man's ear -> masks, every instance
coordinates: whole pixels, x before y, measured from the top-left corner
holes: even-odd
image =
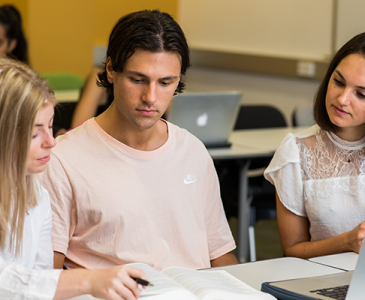
[[[109,83],[113,84],[114,74],[115,73],[112,66],[112,62],[110,57],[107,58],[106,66],[107,78]]]
[[[17,44],[17,39],[14,39],[10,40],[7,51],[7,54],[13,53],[12,52],[15,48]]]

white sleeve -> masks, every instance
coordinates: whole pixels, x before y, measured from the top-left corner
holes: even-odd
[[[49,194],[42,186],[41,190],[42,196],[42,213],[44,216],[44,218],[39,235],[39,242],[34,264],[33,269],[53,269],[53,260],[54,254],[52,246],[52,240],[51,236],[52,232],[52,212],[51,208]]]
[[[40,300],[53,299],[56,291],[58,281],[62,270],[39,270],[29,269],[20,265],[16,264],[4,265],[4,262],[0,256],[0,299],[34,300]]]
[[[285,207],[296,215],[306,217],[306,213],[304,204],[303,185],[300,162],[300,155],[298,146],[296,143],[296,137],[290,133],[284,139],[277,150],[270,164],[264,173],[265,178],[274,185],[281,201]]]

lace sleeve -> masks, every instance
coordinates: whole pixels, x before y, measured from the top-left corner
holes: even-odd
[[[306,213],[304,205],[303,192],[303,184],[301,171],[300,156],[296,137],[292,134],[288,134],[282,142],[275,154],[270,164],[264,174],[266,179],[270,181],[275,187],[281,201],[285,207],[295,214],[301,216],[306,217]]]

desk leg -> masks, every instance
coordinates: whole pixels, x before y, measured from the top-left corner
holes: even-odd
[[[250,220],[250,208],[252,197],[248,197],[248,180],[247,173],[251,162],[250,160],[246,160],[240,163],[240,173],[239,196],[239,203],[238,222],[239,226],[238,231],[238,245],[237,247],[238,259],[240,263],[248,262],[249,246],[249,242],[248,231]]]

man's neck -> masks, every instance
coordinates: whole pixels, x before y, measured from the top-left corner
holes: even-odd
[[[152,127],[148,129],[141,129],[137,128],[128,122],[122,119],[117,115],[112,107],[110,107],[102,114],[95,118],[95,120],[102,129],[108,134],[122,143],[128,146],[137,150],[146,151],[151,151],[155,150],[159,148],[164,144],[165,144],[168,138],[168,130],[167,125],[164,121],[160,120]]]

